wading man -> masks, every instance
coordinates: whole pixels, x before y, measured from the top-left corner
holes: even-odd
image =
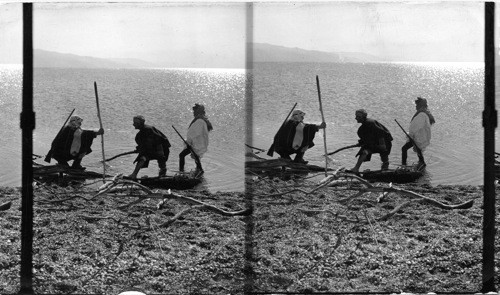
[[[166,164],[169,155],[170,143],[167,137],[160,131],[154,127],[145,124],[145,117],[138,115],[133,118],[133,126],[140,131],[136,134],[135,141],[137,144],[136,150],[139,154],[133,163],[137,163],[133,173],[128,176],[129,178],[136,179],[140,169],[148,167],[150,160],[157,160],[159,168],[159,177],[166,176]]]
[[[193,108],[192,107],[194,117],[188,128],[186,141],[189,146],[185,146],[184,150],[179,155],[179,171],[183,173],[185,164],[185,157],[190,154],[195,161],[196,165],[195,176],[204,172],[201,163],[201,157],[208,151],[209,137],[209,132],[214,129],[211,123],[206,116],[205,107],[200,104],[195,104]],[[193,150],[196,155],[191,154]]]
[[[357,132],[359,139],[358,145],[361,147],[356,156],[360,156],[359,157],[355,166],[351,171],[357,173],[363,162],[371,161],[371,155],[378,153],[380,156],[382,163],[381,170],[387,170],[389,166],[389,155],[391,151],[393,137],[387,128],[376,120],[367,117],[367,113],[364,109],[360,109],[355,112],[355,118],[357,122],[361,124]]]
[[[104,134],[104,130],[102,128],[97,131],[89,130],[82,130],[81,127],[83,119],[78,116],[72,116],[67,124],[55,138],[52,143],[49,159],[54,158],[60,166],[69,167],[68,161],[73,160],[71,168],[84,170],[85,168],[80,165],[84,156],[92,152],[91,146],[94,139],[98,135]]]
[[[320,125],[305,123],[304,122],[305,113],[300,110],[294,110],[291,117],[280,129],[275,136],[273,144],[274,146],[274,150],[284,159],[291,159],[290,155],[295,154],[296,155],[293,161],[298,163],[307,164],[308,162],[303,159],[306,150],[314,146],[314,138],[319,129],[325,129],[327,124],[323,121]]]
[[[415,100],[416,112],[413,116],[410,123],[409,131],[409,135],[412,140],[408,139],[407,143],[402,146],[402,165],[407,165],[407,151],[413,147],[418,156],[419,161],[417,167],[418,171],[426,166],[426,164],[423,156],[423,152],[430,143],[431,137],[431,125],[435,124],[435,119],[428,109],[427,100],[417,96],[417,100]],[[413,145],[416,144],[416,147]]]

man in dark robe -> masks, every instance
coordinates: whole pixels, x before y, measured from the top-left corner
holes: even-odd
[[[94,139],[98,135],[104,134],[104,130],[100,128],[97,132],[92,130],[82,130],[81,126],[83,119],[77,116],[72,116],[66,126],[59,132],[54,140],[53,140],[49,154],[45,160],[50,162],[50,158],[54,158],[60,166],[69,167],[68,161],[73,160],[71,168],[83,170],[85,168],[81,166],[81,162],[84,156],[92,152],[91,146]]]
[[[140,131],[136,135],[135,140],[137,144],[136,150],[139,154],[133,163],[137,163],[133,173],[128,176],[129,178],[136,179],[140,169],[148,167],[149,161],[153,159],[157,160],[159,168],[159,176],[161,177],[166,175],[166,164],[169,154],[170,143],[167,137],[160,131],[154,127],[145,124],[145,118],[142,116],[135,116],[133,119],[133,126]]]
[[[281,158],[291,160],[290,155],[295,154],[294,162],[305,164],[309,163],[302,158],[306,150],[314,146],[314,138],[319,129],[325,129],[327,124],[323,121],[320,125],[312,124],[307,124],[303,122],[305,113],[300,110],[294,110],[290,119],[282,126],[274,137],[273,148],[279,154]]]
[[[387,170],[389,166],[389,155],[391,151],[393,137],[387,128],[376,120],[367,117],[367,112],[363,109],[355,111],[355,118],[358,123],[361,123],[357,133],[360,139],[358,144],[361,148],[356,156],[359,156],[358,160],[355,166],[351,171],[357,173],[362,163],[371,160],[371,155],[379,152],[382,163],[381,170]]]

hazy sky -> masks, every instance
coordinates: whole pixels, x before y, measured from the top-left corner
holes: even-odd
[[[342,52],[360,52],[397,59],[419,61],[483,61],[484,51],[484,2],[429,2],[425,3],[413,2],[334,2],[332,3],[284,3],[255,5],[254,40],[256,42],[315,50]]]
[[[34,48],[86,56],[109,58],[136,58],[161,64],[173,62],[180,66],[212,67],[238,66],[243,68],[245,64],[246,24],[246,3],[194,4],[172,3],[149,4],[131,3],[98,4],[58,3],[36,3],[34,7],[33,15],[34,33]],[[21,42],[14,40],[21,29],[22,8],[20,4],[0,5],[0,47],[0,52],[11,51],[20,53]],[[2,42],[6,39],[14,42]]]
[[[255,3],[253,14],[253,42],[332,52],[362,52],[396,60],[417,61],[482,61],[484,53],[484,4],[480,2],[356,2],[299,2]],[[34,48],[87,56],[110,58],[136,58],[160,64],[172,62],[187,66],[231,66],[244,67],[247,24],[246,4],[242,2],[230,3],[166,3],[160,4],[118,3],[105,4],[51,3],[35,3],[34,8]],[[17,3],[0,4],[0,63],[21,63],[22,5]]]

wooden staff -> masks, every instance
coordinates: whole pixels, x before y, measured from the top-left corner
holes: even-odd
[[[188,143],[187,142],[173,125],[172,126],[172,127],[182,140],[185,144],[188,150],[190,151],[194,158],[196,164],[200,167],[202,167],[201,165],[201,161],[199,157],[195,152],[191,145]]]
[[[125,152],[114,156],[110,158],[105,160],[106,161],[110,161],[119,157],[131,154],[138,153],[138,151],[136,150],[133,151]]]
[[[338,149],[333,152],[328,153],[327,155],[329,155],[329,156],[339,152],[343,150],[351,148],[358,147],[361,145],[357,144],[353,144],[355,145],[351,145],[343,147]]]
[[[100,127],[100,129],[103,129],[103,127],[100,113],[99,102],[97,87],[97,85],[95,81],[94,83],[95,95],[96,99],[97,113],[99,121]],[[103,165],[103,182],[105,182],[106,168],[106,166],[104,162],[105,161],[104,142],[104,136],[105,135],[101,134],[101,145],[102,149]]]
[[[75,109],[73,109],[62,126],[54,139],[57,138],[57,137],[63,129],[72,115],[74,113]],[[53,142],[52,141],[51,148],[47,154],[44,160],[45,162],[50,163],[52,156],[53,151],[52,150],[52,146]]]
[[[278,131],[277,134],[281,131],[281,129],[284,125],[295,108],[297,104],[296,102],[294,105],[283,122]],[[269,149],[268,150],[267,155],[272,157],[274,152],[274,139],[273,137],[273,142]]]
[[[418,156],[423,159],[423,157],[422,150],[421,150],[413,139],[405,130],[395,118],[395,121],[405,134],[413,145],[414,146]]]
[[[322,118],[322,122],[326,122],[325,121],[324,115],[322,107],[321,93],[320,88],[319,79],[318,75],[316,75],[316,79],[317,85],[318,94],[320,110]],[[326,127],[324,130],[324,145],[325,163],[325,178],[327,175],[328,163],[328,159],[325,157],[329,154],[327,153],[326,134]]]

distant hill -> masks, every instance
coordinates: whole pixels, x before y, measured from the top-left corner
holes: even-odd
[[[369,54],[348,52],[328,52],[312,50],[308,50],[297,48],[292,48],[262,43],[253,43],[253,61],[256,62],[379,62],[384,60],[380,58]]]
[[[49,51],[38,49],[34,49],[34,67],[50,67],[73,68],[130,68],[153,67],[153,65],[144,61],[136,59],[109,59],[99,58],[63,53]]]
[[[355,52],[340,52],[339,55],[340,55],[343,62],[361,62],[359,63],[366,62],[381,62],[388,61],[383,58],[376,56],[368,54]]]
[[[327,52],[297,48],[293,48],[261,43],[254,43],[253,52],[253,61],[256,62],[359,62],[377,62],[384,61],[380,58],[369,54],[350,52]],[[127,58],[99,58],[65,53],[61,53],[39,49],[34,49],[34,67],[48,67],[52,68],[56,67],[67,68],[149,68],[158,66],[143,60]]]

